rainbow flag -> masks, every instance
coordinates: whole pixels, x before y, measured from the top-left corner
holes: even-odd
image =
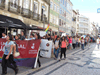
[[[46,31],[46,34],[49,29],[49,23],[48,26],[45,31]]]

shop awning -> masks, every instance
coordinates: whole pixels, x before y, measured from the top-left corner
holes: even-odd
[[[0,14],[0,26],[3,27],[16,28],[22,29],[26,29],[26,26],[21,20],[10,17],[3,15]]]

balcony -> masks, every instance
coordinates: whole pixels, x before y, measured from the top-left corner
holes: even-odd
[[[39,19],[39,17],[40,15],[34,12],[30,12],[32,13],[31,16],[32,14],[32,19],[38,21]]]
[[[18,6],[18,5],[11,2],[9,2],[8,7],[8,11],[12,12],[17,14],[20,13],[20,6]]]
[[[32,13],[29,9],[23,8],[22,7],[21,14],[22,16],[28,18],[32,17],[31,16],[31,12]]]
[[[72,21],[76,21],[76,17],[74,17],[73,16]]]
[[[6,1],[2,0],[0,4],[0,9],[4,9],[5,7],[5,2]]]
[[[50,5],[50,0],[42,0],[44,1]]]
[[[49,22],[46,16],[47,15],[41,15],[40,17],[40,21],[44,22],[45,21],[45,23],[47,23],[48,25]],[[44,19],[45,19],[45,20],[44,20]]]

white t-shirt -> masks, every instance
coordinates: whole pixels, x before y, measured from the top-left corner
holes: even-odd
[[[8,42],[10,43],[6,42],[5,45],[5,49],[4,54],[7,55],[8,55],[10,51],[11,45],[15,44],[14,43],[13,41]],[[12,55],[12,52],[11,53]]]
[[[97,43],[98,45],[100,40],[98,38],[97,40]]]
[[[59,47],[59,40],[57,41],[56,39],[55,43],[55,47]]]
[[[1,38],[6,38],[7,36],[3,37]]]
[[[81,44],[84,44],[84,39],[82,39],[81,42]]]

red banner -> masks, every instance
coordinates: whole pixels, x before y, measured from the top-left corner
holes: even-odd
[[[20,56],[17,57],[19,58],[36,58],[37,57],[38,51],[40,44],[40,40],[29,40],[31,41],[23,40],[25,41],[17,40],[19,41],[14,41],[17,43],[18,47],[18,51],[20,52]],[[5,39],[1,39],[0,37],[0,57],[2,57],[3,53],[3,48],[5,44],[6,40]]]
[[[3,48],[5,45],[6,39],[0,39],[0,57],[2,57],[2,56],[4,52],[3,53]]]

